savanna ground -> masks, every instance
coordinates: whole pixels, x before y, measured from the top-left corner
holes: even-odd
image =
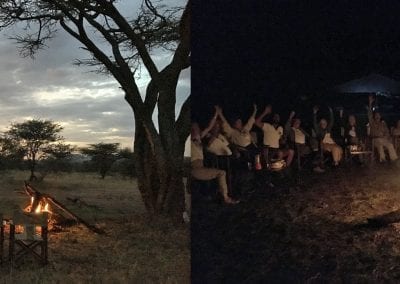
[[[39,191],[50,194],[70,210],[89,223],[94,224],[105,231],[106,235],[97,235],[80,224],[66,228],[63,232],[49,233],[49,265],[42,267],[33,260],[27,259],[24,264],[14,268],[7,264],[0,268],[0,283],[190,283],[190,233],[187,225],[178,226],[162,219],[150,222],[145,213],[135,180],[107,177],[103,180],[99,179],[98,175],[85,173],[60,173],[56,175],[48,175],[43,181],[31,184]],[[0,211],[11,212],[15,206],[23,207],[29,204],[29,196],[17,192],[23,190],[23,182],[29,176],[29,172],[12,171],[0,172]],[[78,198],[84,203],[74,203],[66,198]]]
[[[400,168],[386,166],[369,168],[362,168],[355,166],[333,169],[323,174],[300,173],[300,182],[288,182],[284,180],[277,180],[278,185],[274,188],[259,188],[252,194],[250,199],[235,206],[224,206],[209,200],[193,203],[192,216],[192,278],[194,283],[216,282],[233,283],[380,283],[400,283],[400,222],[374,228],[368,225],[367,219],[395,211],[400,209]]]

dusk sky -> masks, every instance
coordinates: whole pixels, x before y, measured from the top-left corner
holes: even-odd
[[[300,97],[313,95],[318,98],[334,86],[374,73],[400,81],[400,16],[400,2],[392,0],[377,1],[367,0],[325,0],[302,1],[286,0],[244,1],[229,1],[229,5],[218,1],[206,0],[195,2],[193,22],[193,52],[200,56],[193,56],[193,104],[197,107],[191,111],[194,118],[207,121],[211,115],[213,104],[219,104],[235,113],[243,112],[244,117],[249,114],[253,101],[261,106],[267,103],[288,108],[296,106]]]
[[[34,60],[20,57],[15,43],[6,37],[14,33],[11,29],[1,32],[0,51],[0,103],[2,115],[0,117],[0,131],[5,131],[10,124],[34,118],[39,119],[49,119],[64,126],[62,134],[68,143],[84,146],[89,143],[120,143],[124,147],[132,147],[134,131],[133,113],[130,107],[126,102],[117,82],[113,78],[91,72],[88,67],[77,67],[72,64],[75,59],[82,59],[89,58],[88,53],[78,47],[82,45],[60,29],[57,37],[48,43],[49,48],[39,52]],[[177,89],[177,113],[190,92],[190,69],[183,72]],[[153,57],[160,69],[172,59],[172,54],[164,52],[154,52]],[[141,91],[144,93],[149,78],[142,67],[141,79],[137,81]],[[125,1],[121,1],[124,12],[133,11],[132,16],[136,13],[135,7]],[[183,1],[166,1],[178,3],[186,3]]]

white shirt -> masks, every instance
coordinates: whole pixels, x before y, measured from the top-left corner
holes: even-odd
[[[207,152],[208,150],[209,152],[219,156],[228,156],[232,155],[232,153],[229,147],[228,148],[229,143],[227,139],[223,135],[219,134],[211,143],[207,148]]]
[[[297,128],[292,128],[294,132],[295,136],[295,143],[298,144],[305,144],[306,138],[305,134],[299,129]]]
[[[243,147],[246,147],[252,143],[252,138],[250,132],[255,120],[254,117],[250,117],[249,121],[247,123],[240,132],[238,129],[233,128],[226,122],[224,122],[222,126],[223,126],[224,134],[230,139],[233,144]]]
[[[354,125],[349,131],[349,136],[354,137],[356,137],[356,133]]]
[[[326,133],[322,141],[322,143],[329,144],[335,144],[334,140],[331,138],[331,134],[330,133]]]
[[[262,129],[264,134],[263,140],[263,144],[272,148],[279,148],[279,141],[281,137],[283,134],[283,129],[280,125],[277,129],[272,125],[269,123],[263,123]]]

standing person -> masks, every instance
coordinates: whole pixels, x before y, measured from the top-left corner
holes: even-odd
[[[398,159],[396,152],[393,145],[390,140],[390,133],[385,121],[381,119],[381,116],[379,112],[372,112],[372,105],[375,99],[370,94],[369,99],[368,116],[370,128],[370,136],[372,137],[372,141],[374,145],[378,152],[380,162],[385,162],[386,160],[385,151],[383,150],[387,149],[391,161],[394,161]]]
[[[335,167],[338,166],[342,158],[343,151],[341,147],[333,140],[332,135],[332,128],[334,124],[334,117],[333,113],[332,108],[329,107],[330,116],[329,123],[325,118],[320,119],[319,123],[317,123],[317,114],[319,110],[319,106],[314,106],[313,111],[313,123],[315,132],[317,137],[321,143],[322,150],[331,153],[333,160],[333,164]]]
[[[260,128],[263,132],[263,143],[264,147],[267,147],[268,151],[269,158],[285,159],[287,167],[291,165],[294,155],[294,150],[289,148],[290,149],[280,149],[280,141],[284,134],[283,127],[279,125],[280,119],[279,114],[275,114],[272,119],[271,123],[267,122],[263,122],[264,117],[272,113],[272,109],[271,105],[267,105],[264,110],[262,114],[257,118],[255,122],[256,126]]]
[[[203,145],[201,139],[204,138],[213,127],[217,119],[217,111],[214,116],[211,120],[207,128],[202,131],[197,123],[192,123],[191,130],[191,175],[196,179],[206,181],[211,180],[217,178],[218,182],[219,190],[226,204],[235,204],[239,202],[239,201],[232,199],[228,194],[228,189],[226,179],[226,173],[225,171],[213,168],[208,168],[204,167]]]

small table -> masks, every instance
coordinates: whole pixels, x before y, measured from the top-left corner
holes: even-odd
[[[373,151],[363,150],[351,151],[349,148],[348,154],[351,156],[349,158],[351,164],[352,162],[352,156],[356,156],[358,155],[365,156],[369,156],[370,162],[371,165],[373,162]]]

